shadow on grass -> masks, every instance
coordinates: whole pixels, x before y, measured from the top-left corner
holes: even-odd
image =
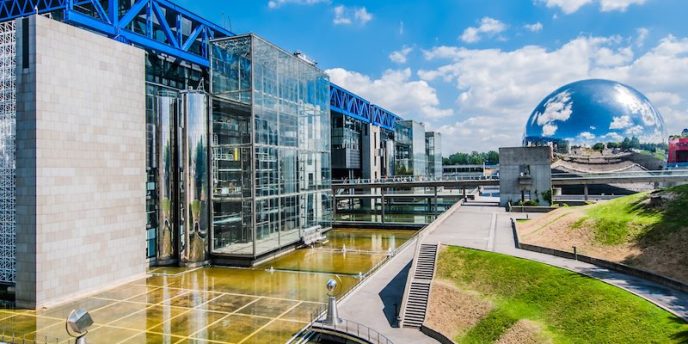
[[[671,339],[675,340],[677,343],[688,344],[688,326],[687,328],[676,333],[671,336]],[[685,325],[686,323],[682,319],[675,317],[674,316],[671,320],[675,323]]]

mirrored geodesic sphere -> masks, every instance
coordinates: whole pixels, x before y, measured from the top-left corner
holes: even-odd
[[[625,148],[651,149],[665,144],[666,138],[663,118],[644,95],[633,88],[615,81],[594,79],[574,82],[559,88],[542,100],[529,117],[522,144],[526,146],[552,144],[557,152],[566,153],[573,147],[592,147],[597,143],[614,143],[620,145],[626,141]]]

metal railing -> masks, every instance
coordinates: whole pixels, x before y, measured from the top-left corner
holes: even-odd
[[[489,176],[448,176],[436,177],[418,176],[396,177],[391,177],[372,179],[359,178],[355,179],[342,179],[332,180],[332,185],[351,185],[377,183],[393,183],[416,182],[433,182],[456,181],[494,180],[499,180],[498,175],[491,175]]]
[[[311,323],[310,327],[313,331],[326,330],[334,332],[338,332],[375,344],[394,344],[389,338],[372,328],[357,322],[344,319],[343,318],[341,324],[326,324],[320,320],[326,311],[326,306],[321,306],[311,313]]]

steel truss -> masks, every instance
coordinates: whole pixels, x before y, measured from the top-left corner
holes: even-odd
[[[16,167],[15,160],[16,116],[16,36],[15,25],[13,21],[0,23],[0,282],[11,283],[15,281],[16,271],[16,220],[15,197],[15,177]]]
[[[205,67],[209,66],[207,47],[210,40],[235,35],[228,30],[208,21],[168,0],[3,0],[0,4],[0,21],[5,21],[38,13],[59,12],[65,22],[99,32],[117,40],[185,60]]]
[[[373,104],[359,96],[337,85],[330,83],[330,105],[331,111],[337,112],[351,117],[364,122],[373,124],[389,130],[394,130],[394,125],[400,118],[395,114],[379,106]]]

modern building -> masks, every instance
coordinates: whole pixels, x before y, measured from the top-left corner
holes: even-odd
[[[394,175],[403,176],[425,176],[427,172],[426,132],[423,123],[411,120],[401,120],[396,123],[395,132],[395,170]]]
[[[668,146],[668,152],[666,168],[670,169],[683,168],[688,168],[688,129],[684,129],[681,135],[675,135],[669,137]]]
[[[442,162],[442,147],[441,134],[437,132],[430,131],[425,133],[426,156],[427,162],[427,170],[426,175],[429,177],[442,177],[443,173]]]
[[[149,265],[255,264],[328,229],[332,218],[332,177],[378,178],[393,175],[397,115],[329,82],[328,78],[309,58],[287,52],[255,35],[237,35],[165,0],[139,0],[32,1],[10,0],[0,10],[0,285],[14,289],[19,307],[39,307],[142,277]],[[415,167],[425,172],[424,130],[420,127],[413,136]]]
[[[376,179],[393,175],[394,157],[394,123],[400,119],[397,115],[358,96],[336,85],[331,84],[331,97],[330,106],[332,126],[331,130],[332,144],[332,173],[334,179],[353,179],[357,178]]]
[[[551,200],[551,163],[553,155],[552,147],[546,146],[536,146],[532,147],[504,147],[499,149],[500,164],[499,165],[499,180],[500,204],[503,206],[510,202],[513,205],[521,202],[523,203],[531,201],[539,205],[549,205]]]

